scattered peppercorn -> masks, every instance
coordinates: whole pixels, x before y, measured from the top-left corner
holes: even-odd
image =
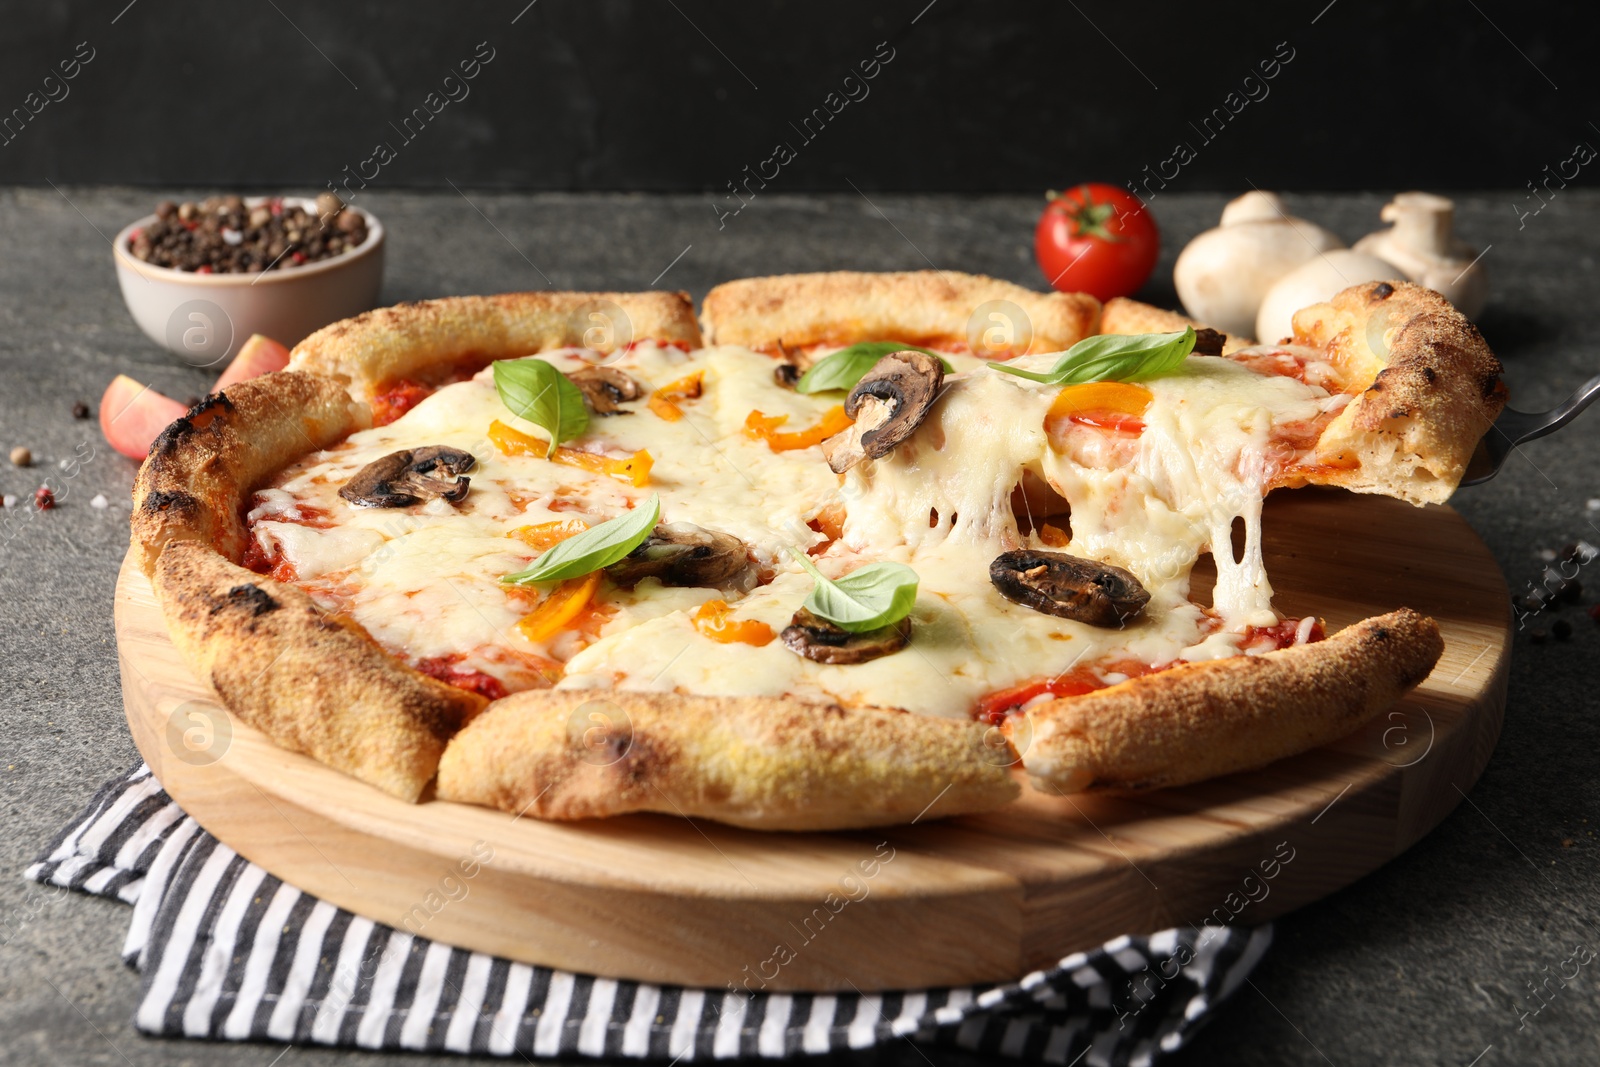
[[[347,208],[335,194],[326,191],[317,197],[314,210],[284,203],[279,197],[248,207],[239,196],[215,197],[198,204],[164,201],[156,206],[156,221],[130,234],[128,250],[135,258],[163,267],[196,273],[250,273],[279,270],[340,255],[363,244],[367,237],[367,221],[360,212]]]
[[[1533,629],[1529,631],[1529,639],[1532,644],[1542,644],[1547,640],[1548,636],[1547,632],[1542,629]]]
[[[1587,612],[1590,618],[1598,624],[1600,624],[1600,604],[1597,604],[1590,607]]]
[[[39,511],[52,510],[55,506],[55,497],[50,487],[45,485],[35,491],[35,505]]]
[[[87,404],[81,401],[73,403],[71,411],[73,418],[78,419],[87,419],[89,415],[89,409]]]
[[[17,446],[11,449],[9,456],[11,463],[18,467],[26,467],[31,465],[33,460],[32,453],[27,447],[21,446]]]
[[[1563,618],[1554,622],[1551,628],[1552,635],[1559,641],[1565,641],[1571,638],[1573,632],[1571,624]]]
[[[1574,839],[1569,837],[1561,839],[1561,847],[1566,848],[1572,848],[1576,843]]]

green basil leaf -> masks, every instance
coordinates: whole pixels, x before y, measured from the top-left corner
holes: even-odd
[[[503,577],[502,582],[521,585],[579,577],[607,567],[623,559],[647,538],[658,522],[660,515],[659,495],[653,494],[648,504],[634,509],[556,544],[545,552],[528,569]]]
[[[493,375],[496,388],[503,402],[512,413],[544,429],[550,437],[546,458],[553,456],[558,445],[582,434],[588,427],[589,419],[582,392],[561,372],[547,361],[536,358],[494,361]]]
[[[896,342],[880,341],[859,343],[832,353],[817,362],[800,378],[795,387],[798,392],[808,394],[831,390],[851,390],[882,357],[897,351],[914,350],[939,358],[946,373],[954,373],[954,368],[947,360],[928,349]]]
[[[1194,348],[1196,337],[1194,329],[1187,326],[1184,331],[1175,333],[1124,335],[1106,334],[1091,336],[1077,343],[1062,356],[1050,371],[1042,373],[1024,370],[1001,362],[987,363],[995,370],[1045,384],[1066,385],[1098,381],[1136,382],[1168,374],[1178,369]]]
[[[915,602],[919,579],[913,568],[894,562],[879,562],[866,565],[835,581],[827,578],[802,553],[792,552],[817,583],[802,605],[809,611],[849,632],[860,633],[897,623],[909,614]]]

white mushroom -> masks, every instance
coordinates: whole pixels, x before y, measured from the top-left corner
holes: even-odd
[[[1487,274],[1473,247],[1453,238],[1453,200],[1421,191],[1398,194],[1381,212],[1381,219],[1394,224],[1391,228],[1370,234],[1356,243],[1355,249],[1387,260],[1402,270],[1409,280],[1439,292],[1469,319],[1476,319],[1487,301]]]
[[[1173,275],[1177,293],[1188,313],[1200,322],[1235,335],[1249,336],[1266,291],[1281,277],[1320,253],[1346,247],[1335,234],[1306,220],[1290,216],[1277,194],[1253,190],[1229,203],[1222,213],[1221,225],[1194,238],[1179,255]]]
[[[1405,274],[1398,267],[1375,256],[1352,250],[1335,249],[1313,258],[1282,277],[1268,290],[1262,302],[1255,325],[1256,339],[1265,344],[1277,343],[1293,334],[1292,315],[1302,308],[1327,301],[1344,289],[1364,282],[1405,280]]]

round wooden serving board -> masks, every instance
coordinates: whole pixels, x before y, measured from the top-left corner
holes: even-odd
[[[1490,553],[1455,511],[1329,491],[1274,494],[1266,507],[1267,561],[1281,612],[1325,616],[1330,631],[1402,605],[1436,617],[1447,642],[1441,662],[1421,688],[1346,740],[1254,772],[1147,795],[1060,797],[1033,792],[1001,812],[858,833],[766,834],[651,814],[563,825],[435,800],[411,806],[275,744],[228,716],[177,656],[144,575],[125,563],[117,590],[116,617],[127,716],[138,748],[170,794],[211,833],[275,875],[334,904],[431,939],[534,963],[606,976],[719,988],[868,991],[1011,979],[1113,937],[1208,921],[1256,924],[1332,892],[1369,872],[1419,839],[1461,800],[1488,760],[1502,723],[1510,634],[1507,588]]]

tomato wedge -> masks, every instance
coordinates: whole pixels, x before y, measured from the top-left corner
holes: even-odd
[[[505,455],[531,455],[549,459],[556,463],[607,475],[629,482],[636,487],[643,487],[649,484],[649,473],[653,465],[653,458],[647,450],[641,450],[623,458],[614,458],[594,453],[558,446],[554,454],[547,457],[548,443],[544,440],[521,432],[495,419],[491,423],[488,433],[489,440]]]
[[[1066,386],[1057,397],[1046,414],[1045,427],[1048,435],[1057,440],[1064,436],[1068,422],[1132,436],[1140,434],[1145,427],[1142,416],[1153,399],[1153,394],[1145,387],[1135,384],[1111,381],[1098,381]]]
[[[120,373],[106,389],[99,406],[99,422],[106,441],[118,452],[132,459],[141,460],[146,457],[155,438],[176,419],[186,413],[184,405]]]
[[[547,641],[565,629],[589,603],[598,587],[602,572],[596,571],[588,575],[563,582],[548,594],[533,611],[517,623],[520,632],[531,641],[537,643]]]
[[[278,342],[260,334],[254,334],[245,342],[213,387],[213,392],[218,392],[235,383],[280,370],[287,366],[290,358],[290,350]]]
[[[730,618],[732,609],[725,601],[714,599],[702,603],[692,615],[691,620],[696,630],[714,641],[725,644],[740,643],[755,646],[764,646],[773,640],[774,632],[771,626],[758,620],[734,620]]]

